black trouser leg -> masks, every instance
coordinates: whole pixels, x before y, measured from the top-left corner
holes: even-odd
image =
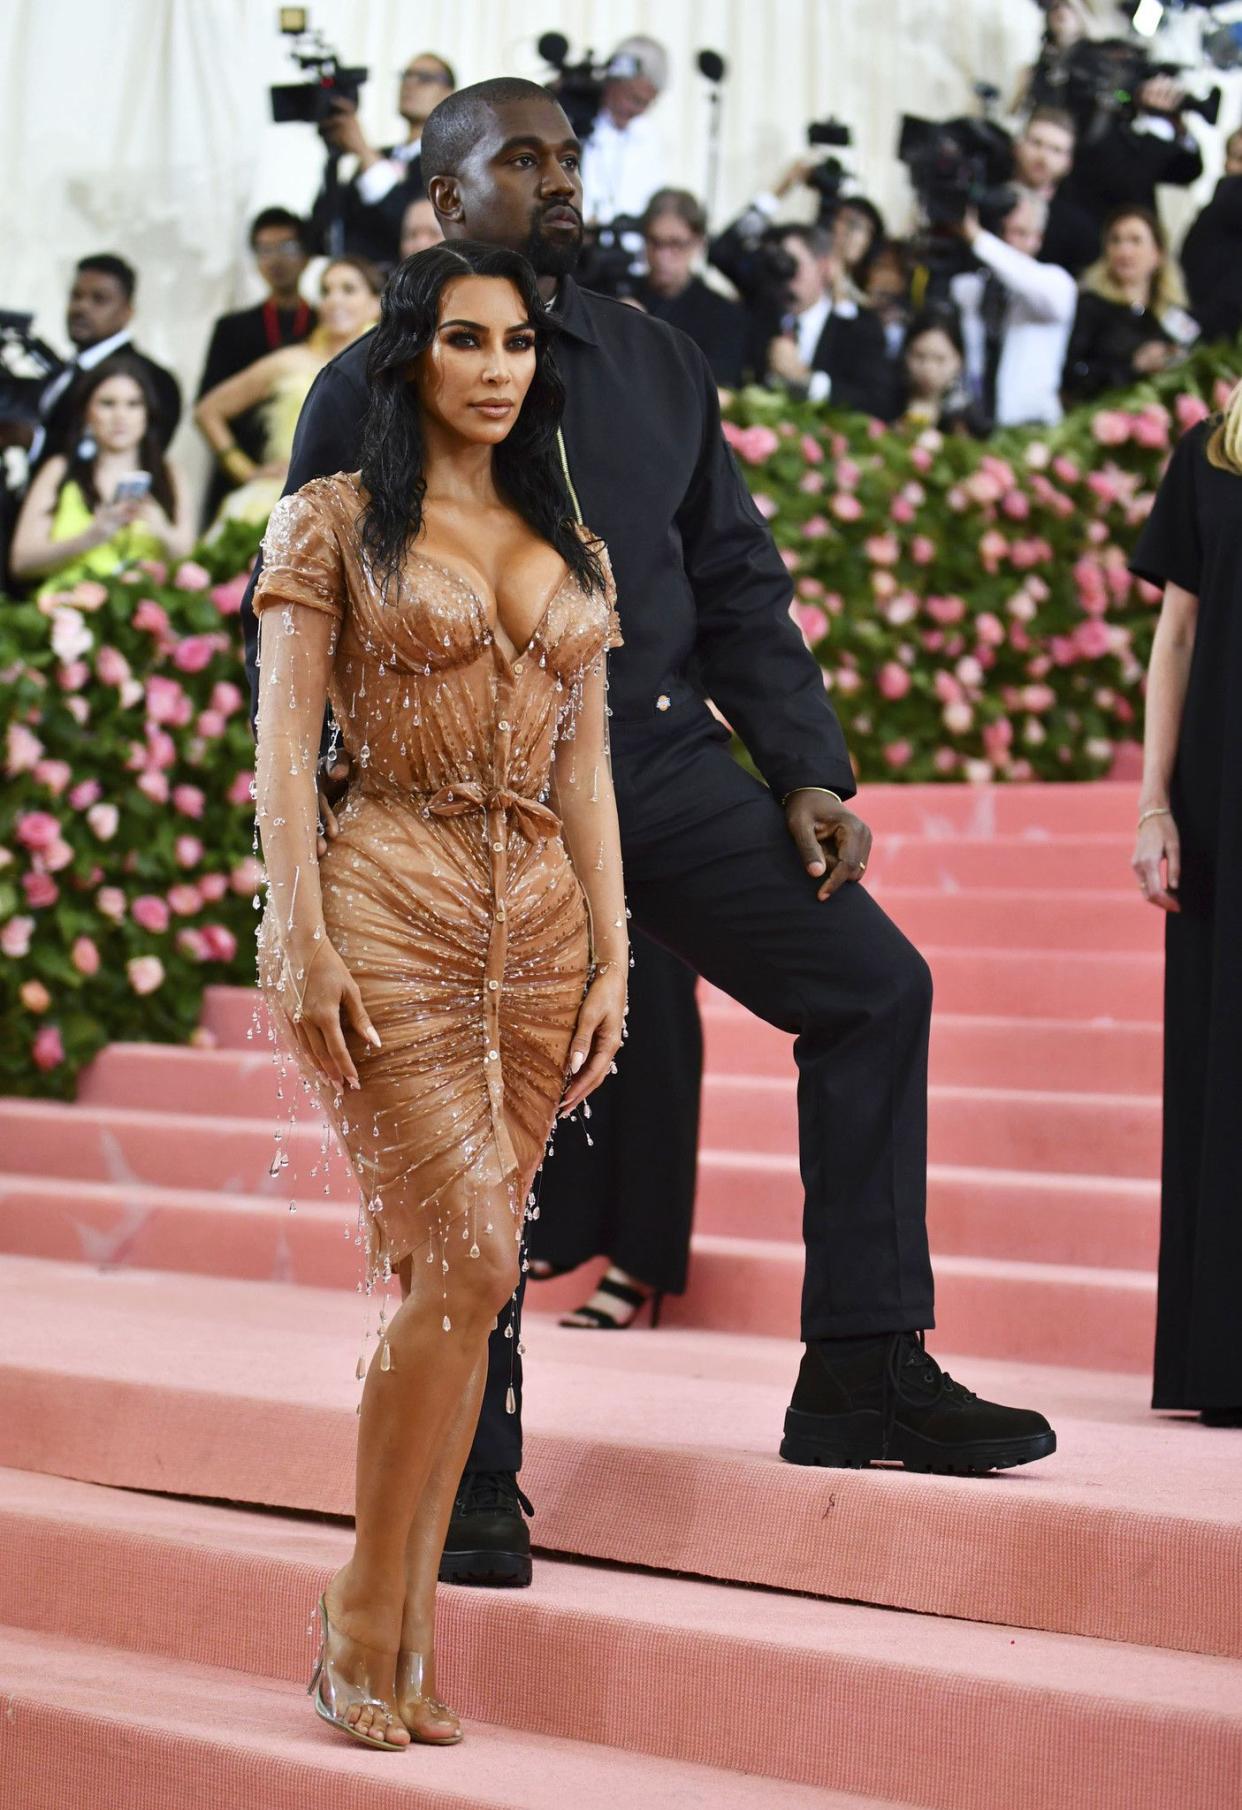
[[[489,1340],[487,1377],[476,1434],[465,1470],[519,1472],[522,1465],[522,1361],[518,1352],[521,1312],[526,1283],[524,1274],[519,1283],[516,1314],[510,1305],[504,1309]],[[515,1396],[515,1412],[508,1413],[507,1396],[511,1385]],[[514,1330],[512,1338],[504,1336],[510,1324]]]
[[[649,1288],[674,1294],[684,1291],[694,1204],[702,1067],[702,1030],[696,998],[696,977],[679,959],[637,930],[633,931],[626,1043],[618,1056],[617,1070],[590,1099],[591,1114],[557,1126],[552,1155],[540,1176],[538,1218],[527,1227],[530,1256],[569,1270],[601,1254]]]

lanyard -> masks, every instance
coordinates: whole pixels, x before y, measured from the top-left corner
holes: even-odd
[[[562,430],[558,427],[557,434],[557,441],[562,467],[574,512],[575,520],[581,524],[583,518],[579,501],[570,472],[565,443]]]

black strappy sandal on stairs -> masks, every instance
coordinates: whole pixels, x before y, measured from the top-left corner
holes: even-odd
[[[650,1291],[618,1281],[606,1273],[597,1284],[596,1292],[615,1298],[629,1311],[623,1316],[612,1314],[588,1303],[558,1322],[563,1327],[578,1330],[625,1330],[635,1325],[644,1307],[651,1304],[650,1325],[653,1329],[658,1326],[664,1297],[662,1291]]]

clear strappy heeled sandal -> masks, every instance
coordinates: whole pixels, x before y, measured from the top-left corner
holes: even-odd
[[[463,1730],[457,1713],[436,1697],[426,1694],[422,1688],[425,1662],[424,1655],[416,1650],[402,1648],[398,1651],[395,1692],[398,1705],[409,1699],[417,1700],[430,1711],[433,1721],[439,1721],[446,1727],[443,1734],[424,1733],[408,1726],[412,1742],[427,1745],[456,1745],[463,1739]]]
[[[321,1622],[321,1641],[319,1654],[306,1692],[313,1695],[315,1712],[332,1726],[370,1747],[388,1751],[404,1751],[413,1740],[396,1742],[384,1738],[383,1734],[360,1728],[348,1719],[348,1712],[357,1706],[382,1712],[384,1729],[394,1724],[404,1726],[386,1702],[339,1675],[327,1657],[328,1637],[332,1628],[326,1607],[326,1598],[321,1595],[318,1606]],[[341,1636],[367,1651],[373,1650],[347,1636]]]

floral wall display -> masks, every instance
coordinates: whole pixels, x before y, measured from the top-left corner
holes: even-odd
[[[1079,410],[1054,430],[1005,434],[987,443],[887,431],[877,424],[748,390],[730,405],[725,431],[793,576],[794,611],[843,722],[861,781],[1087,779],[1107,773],[1118,745],[1141,737],[1142,683],[1160,599],[1126,572],[1126,560],[1175,439],[1222,402],[1242,365],[1242,352],[1213,348],[1108,406]],[[252,981],[258,884],[251,795],[253,759],[238,614],[259,531],[237,526],[171,571],[146,563],[38,602],[0,601],[0,1092],[68,1096],[82,1066],[109,1040],[186,1040],[196,1035],[206,983]]]

